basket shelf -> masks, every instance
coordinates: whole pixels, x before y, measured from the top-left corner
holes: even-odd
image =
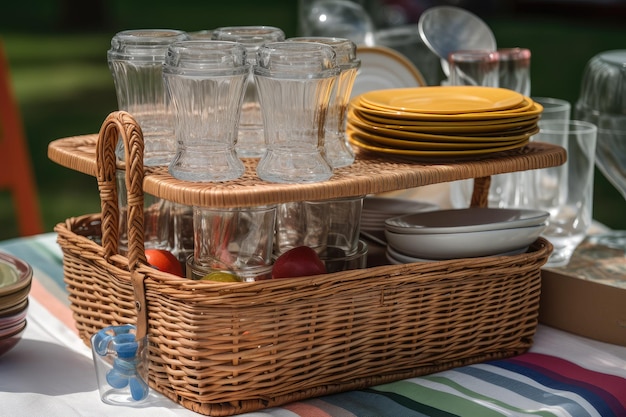
[[[520,150],[496,154],[488,158],[451,162],[428,162],[410,161],[374,156],[358,151],[355,163],[348,167],[337,169],[329,181],[306,184],[282,184],[270,183],[259,180],[255,173],[256,161],[251,159],[245,160],[246,171],[240,179],[221,183],[195,183],[180,181],[170,176],[166,167],[147,168],[144,180],[144,190],[153,195],[182,204],[209,207],[232,207],[258,205],[308,200],[321,200],[341,197],[366,195],[472,178],[483,178],[502,173],[557,166],[566,162],[565,149],[549,144],[532,142]],[[48,155],[51,160],[63,166],[92,176],[96,176],[96,164],[95,151],[98,134],[59,139],[50,143]]]

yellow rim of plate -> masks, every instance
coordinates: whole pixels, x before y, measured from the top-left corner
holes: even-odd
[[[350,107],[354,108],[360,112],[368,115],[372,115],[391,120],[412,121],[474,121],[479,120],[502,119],[536,116],[542,114],[543,108],[539,103],[533,102],[529,109],[523,112],[495,111],[468,113],[447,114],[441,113],[423,113],[387,110],[373,109],[361,106],[359,102],[360,95],[350,101]]]
[[[522,141],[528,141],[528,137],[522,139],[518,139],[498,142],[495,144],[492,142],[449,142],[427,141],[408,140],[385,136],[376,135],[358,128],[359,127],[351,126],[347,129],[353,134],[370,142],[389,148],[413,150],[435,151],[439,150],[444,151],[458,151],[484,149],[493,149],[495,146],[500,147],[515,145]]]
[[[515,144],[499,147],[494,147],[486,149],[461,150],[455,151],[435,151],[413,150],[401,149],[377,146],[373,144],[368,143],[363,139],[359,139],[358,134],[353,131],[348,131],[348,138],[350,143],[369,152],[400,156],[423,157],[429,157],[448,158],[487,155],[494,153],[517,149],[522,147],[529,143],[529,140],[521,141]]]
[[[432,86],[428,87],[376,90],[364,93],[359,96],[360,101],[381,108],[396,111],[415,113],[452,114],[477,113],[506,110],[520,106],[525,99],[524,95],[509,89],[492,87],[470,86]]]
[[[465,132],[469,133],[503,131],[501,130],[513,129],[536,124],[539,119],[539,115],[531,116],[522,116],[509,119],[502,119],[475,121],[419,121],[397,120],[390,119],[368,114],[364,114],[357,109],[351,107],[348,111],[348,116],[359,119],[362,122],[370,125],[387,128],[421,132]]]
[[[523,101],[518,105],[511,108],[502,110],[486,111],[483,113],[496,114],[502,114],[500,113],[510,114],[513,116],[518,113],[523,113],[532,109],[534,102],[530,97],[524,97]],[[415,112],[408,110],[404,110],[385,107],[370,103],[365,100],[361,97],[359,100],[358,105],[365,109],[368,109],[380,111],[399,111],[407,113],[415,113],[420,114],[420,112]],[[468,114],[466,113],[457,113],[460,114]],[[445,112],[440,114],[446,114]]]
[[[488,136],[480,136],[472,134],[468,135],[459,134],[451,135],[432,133],[397,130],[372,126],[362,122],[353,117],[348,117],[347,122],[349,126],[367,134],[383,138],[388,137],[393,139],[397,139],[427,142],[480,143],[495,143],[516,141],[528,139],[539,132],[536,123],[525,130],[514,130],[507,134],[504,130],[498,135]]]

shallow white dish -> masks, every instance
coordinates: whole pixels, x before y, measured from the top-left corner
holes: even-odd
[[[389,218],[385,222],[386,229],[394,233],[415,234],[438,234],[463,233],[534,226],[544,223],[549,218],[549,212],[541,210],[501,208],[490,208],[470,207],[472,208],[451,209],[409,214]]]
[[[417,87],[426,85],[423,77],[420,72],[410,60],[400,53],[390,48],[382,46],[358,46],[357,51],[357,58],[361,60],[361,65],[359,69],[351,91],[351,97],[355,97],[363,93],[375,90],[410,87]]]
[[[429,259],[412,257],[399,252],[392,247],[387,245],[386,251],[386,255],[388,260],[392,259],[396,262],[401,263],[407,263],[428,262],[441,261],[441,259]],[[490,256],[508,256],[520,254],[525,252],[528,250],[528,246],[520,248],[514,250],[502,253],[498,253]]]
[[[412,257],[437,260],[488,256],[500,254],[521,249],[530,245],[539,237],[546,227],[546,223],[532,226],[458,233],[421,233],[417,234],[397,233],[385,230],[385,235],[388,246],[404,254]]]

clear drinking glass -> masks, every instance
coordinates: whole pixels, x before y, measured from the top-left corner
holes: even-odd
[[[139,29],[119,32],[112,38],[111,47],[107,55],[109,68],[113,76],[119,110],[130,112],[142,129],[144,141],[144,166],[168,165],[174,155],[175,147],[171,114],[163,82],[162,68],[168,46],[174,42],[187,39],[187,34],[179,30],[164,29],[144,30]],[[116,155],[120,160],[124,160],[124,151],[121,141],[116,150]]]
[[[182,180],[199,182],[226,181],[239,178],[246,169],[236,153],[237,128],[245,88],[248,78],[250,67],[246,60],[246,50],[242,45],[232,42],[205,40],[189,40],[172,44],[169,48],[163,69],[165,84],[170,97],[174,114],[174,131],[176,139],[176,154],[169,166],[169,171],[173,177]]]
[[[497,51],[483,50],[464,50],[450,53],[448,57],[449,72],[449,84],[459,86],[479,86],[498,87],[499,81],[499,55]]]
[[[321,257],[349,256],[355,254],[358,248],[361,217],[364,196],[356,196],[326,200],[293,202],[279,204],[277,208],[276,233],[274,248],[275,255],[279,255],[297,246],[308,246],[314,249]]]
[[[272,263],[273,240],[276,217],[276,205],[266,206],[227,208],[194,207],[194,250],[193,263],[194,267],[205,268],[212,270],[226,270],[234,272],[241,276],[249,276],[251,271],[265,271]]]
[[[531,90],[530,65],[531,57],[530,49],[514,47],[516,48],[501,48],[497,50],[499,57],[499,80],[498,87],[505,88],[518,92],[526,96],[530,96]]]
[[[563,99],[551,97],[532,97],[533,101],[540,104],[543,108],[539,122],[540,125],[545,122],[551,121],[566,122],[570,120],[571,114],[571,105],[569,101]]]
[[[361,61],[356,57],[356,46],[350,39],[326,37],[297,37],[287,39],[288,41],[305,42],[319,42],[330,46],[335,50],[337,63],[341,70],[338,78],[334,86],[327,112],[324,130],[324,142],[326,157],[333,169],[351,165],[354,161],[355,155],[346,135],[346,120],[348,104]]]
[[[171,208],[174,203],[148,193],[144,193],[144,244],[146,249],[159,249],[172,250],[171,242],[172,226]],[[119,223],[119,239],[118,252],[123,255],[126,255],[128,250],[128,220],[127,216],[128,208],[128,204],[125,179],[125,170],[118,169],[116,172],[116,181],[118,193]]]
[[[547,121],[541,127],[540,133],[536,135],[535,140],[543,142],[561,145],[567,150],[568,161],[560,167],[541,169],[529,171],[532,175],[525,207],[550,211],[548,226],[542,235],[553,244],[554,249],[546,265],[550,267],[563,266],[568,263],[575,249],[585,238],[592,221],[595,156],[597,137],[597,127],[591,123],[576,120],[564,121]]]
[[[328,180],[332,175],[333,171],[324,154],[324,123],[334,84],[341,70],[336,63],[336,55],[332,47],[323,44],[304,42],[274,42],[262,46],[258,51],[254,74],[259,94],[267,149],[257,165],[256,171],[259,178],[266,181],[282,183],[308,183]]]
[[[239,42],[247,49],[247,61],[251,66],[248,83],[243,101],[238,130],[238,136],[236,150],[240,158],[252,157],[257,158],[262,156],[265,150],[265,139],[263,133],[263,123],[257,89],[252,69],[256,62],[256,53],[259,47],[266,43],[284,41],[285,35],[281,29],[269,26],[231,26],[218,28],[212,31],[212,38],[216,40]]]
[[[391,48],[399,52],[408,58],[419,70],[423,76],[427,85],[435,86],[440,85],[443,77],[443,73],[440,58],[431,51],[426,45],[420,35],[417,24],[410,24],[380,29],[375,32],[375,44],[385,46]]]

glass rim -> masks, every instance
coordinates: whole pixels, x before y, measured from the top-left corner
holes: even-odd
[[[573,119],[563,121],[561,120],[547,120],[540,124],[540,133],[558,133],[564,131],[563,127],[567,127],[567,131],[570,133],[588,133],[597,132],[598,128],[596,124],[587,121],[574,119]]]

